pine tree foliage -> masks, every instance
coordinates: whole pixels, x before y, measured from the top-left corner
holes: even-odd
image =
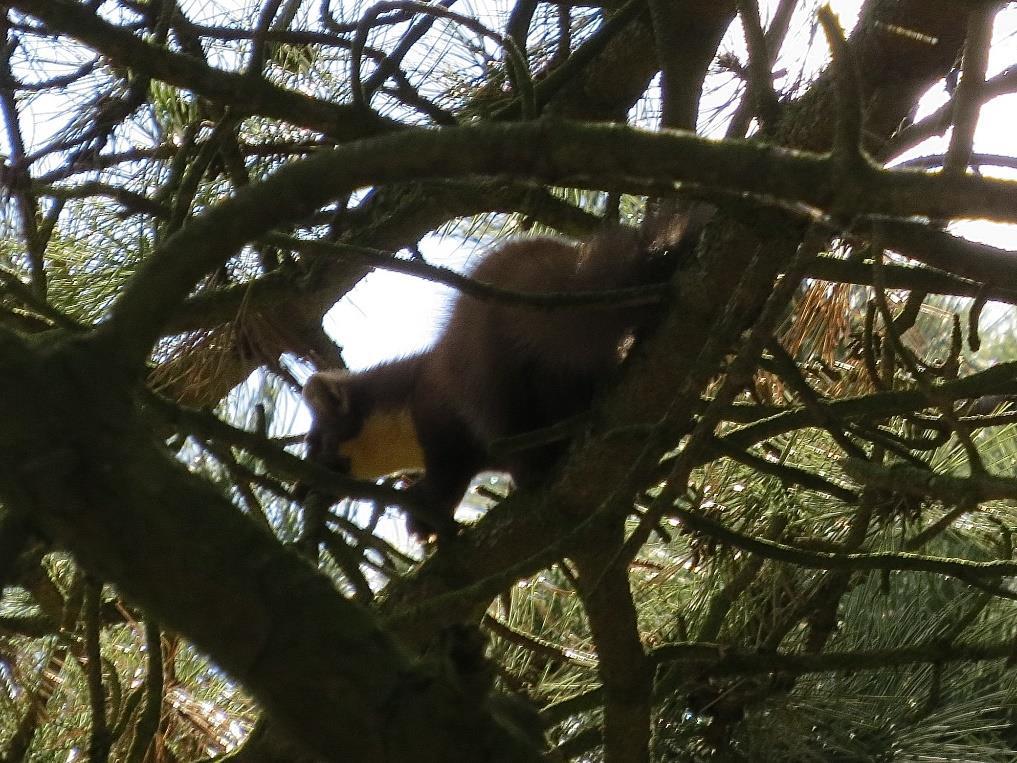
[[[1017,91],[1017,6],[985,0],[876,0],[821,6],[816,0],[608,1],[597,3],[244,0],[5,0],[0,7],[0,743],[0,761],[708,761],[1010,761],[1017,755],[1017,684],[1014,645],[1017,507],[1017,163],[1007,131]],[[374,270],[413,271],[421,291],[452,282],[431,253],[469,257],[508,237],[536,233],[581,238],[621,220],[684,252],[654,331],[640,336],[545,488],[519,492],[497,474],[478,477],[461,507],[462,533],[437,549],[407,536],[399,491],[413,475],[360,483],[305,462],[299,388],[312,370],[340,366],[351,329],[326,314]],[[363,305],[375,316],[400,317],[405,308],[393,290]],[[710,208],[710,221],[668,241],[687,213]]]

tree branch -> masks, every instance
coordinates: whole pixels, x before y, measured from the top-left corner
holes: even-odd
[[[963,477],[937,473],[927,469],[921,469],[902,464],[885,467],[878,466],[858,459],[848,458],[840,462],[845,472],[854,479],[866,485],[904,494],[939,500],[950,506],[962,504],[973,506],[985,501],[1001,499],[1017,500],[1017,480],[984,473],[975,473],[968,477]]]
[[[452,759],[484,761],[538,760],[538,753],[499,724],[482,695],[456,684],[457,677],[413,663],[369,613],[339,596],[330,582],[165,453],[135,409],[116,363],[91,340],[50,335],[47,344],[28,345],[7,333],[0,333],[0,417],[4,422],[4,437],[0,439],[0,501],[73,553],[89,573],[113,583],[151,617],[186,636],[250,691],[287,733],[327,759],[374,761],[418,759],[435,763]]]
[[[347,141],[395,128],[397,124],[362,108],[335,104],[281,88],[258,77],[228,72],[210,67],[191,57],[160,48],[143,41],[129,31],[101,19],[82,4],[68,0],[9,0],[6,5],[33,16],[45,24],[48,32],[63,34],[85,43],[117,65],[129,67],[145,75],[194,92],[221,104],[234,106],[241,114],[258,114],[324,133],[339,141]]]
[[[1017,574],[1017,562],[1007,560],[975,561],[928,556],[902,552],[850,553],[846,554],[809,550],[750,536],[736,531],[703,515],[676,505],[672,511],[690,531],[701,533],[732,547],[770,559],[810,569],[859,571],[864,570],[911,571],[933,573],[968,581],[983,581],[995,577]]]
[[[191,220],[146,260],[115,306],[109,326],[130,364],[139,364],[161,332],[164,323],[202,275],[214,269],[240,246],[277,226],[304,219],[325,202],[368,184],[378,184],[431,176],[459,177],[484,173],[539,179],[549,183],[599,187],[611,177],[615,187],[638,193],[649,181],[662,184],[678,179],[800,201],[822,208],[844,202],[843,180],[827,158],[753,144],[718,143],[682,133],[649,133],[618,126],[594,126],[542,121],[534,124],[490,125],[398,134],[355,143],[281,168],[258,185],[241,188],[237,195]],[[854,176],[854,214],[873,212],[941,217],[970,215],[999,220],[1017,220],[1017,182],[973,177],[947,179],[903,171],[871,170]]]
[[[981,92],[984,86],[994,19],[1000,4],[987,2],[984,6],[970,11],[968,18],[964,55],[961,68],[961,77],[953,101],[953,129],[943,169],[944,174],[964,174],[968,169],[976,127],[981,109]]]
[[[931,641],[927,643],[899,648],[804,654],[757,653],[734,651],[718,645],[700,642],[671,644],[659,647],[653,653],[654,659],[661,663],[677,663],[700,669],[708,676],[742,676],[781,673],[796,674],[877,670],[921,664],[936,664],[958,662],[976,662],[1011,659],[1014,651],[1013,641],[967,645],[953,644],[948,641]]]

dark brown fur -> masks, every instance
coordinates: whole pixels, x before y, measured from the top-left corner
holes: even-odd
[[[341,445],[358,437],[369,415],[408,406],[423,455],[425,477],[410,489],[437,517],[448,518],[450,530],[452,514],[474,474],[486,468],[503,469],[522,485],[541,479],[563,448],[550,446],[522,452],[498,464],[489,455],[490,444],[501,439],[547,427],[589,409],[596,388],[617,369],[624,341],[647,315],[647,308],[565,308],[542,310],[461,296],[454,302],[447,324],[432,349],[414,357],[393,361],[359,373],[328,371],[313,375],[305,388],[305,398],[316,416],[309,438],[310,455],[342,469]],[[476,280],[520,292],[577,292],[618,288],[645,282],[646,257],[635,230],[617,229],[582,245],[551,238],[528,238],[505,244],[488,253],[471,274]],[[431,529],[418,522],[410,527],[419,532]]]

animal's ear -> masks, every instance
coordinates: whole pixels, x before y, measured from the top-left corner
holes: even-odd
[[[325,417],[334,419],[343,418],[349,415],[352,407],[350,390],[347,383],[348,373],[340,371],[328,371],[314,374],[309,378],[303,389],[303,399],[314,412],[317,417]]]
[[[674,250],[683,246],[688,247],[693,246],[700,233],[718,210],[715,206],[707,202],[682,199],[667,198],[654,200],[647,204],[646,214],[639,230],[641,240],[644,248],[650,251]]]
[[[309,459],[333,469],[348,471],[349,465],[339,452],[340,446],[352,433],[354,426],[352,422],[352,396],[347,373],[340,371],[328,371],[312,375],[304,386],[303,398],[313,412],[313,420],[306,439]]]
[[[647,214],[639,232],[646,254],[640,266],[638,280],[642,283],[657,283],[670,280],[676,271],[687,264],[693,255],[702,232],[717,211],[716,207],[706,202],[666,199],[653,205],[648,205]]]

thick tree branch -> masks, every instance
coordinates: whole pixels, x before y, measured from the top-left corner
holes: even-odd
[[[599,187],[605,184],[635,193],[646,188],[648,182],[661,185],[683,179],[706,185],[801,201],[820,208],[851,209],[856,215],[874,212],[941,217],[965,215],[1001,220],[1017,220],[1017,183],[977,177],[945,179],[912,172],[865,169],[849,182],[825,157],[751,144],[713,142],[683,133],[649,133],[625,127],[545,123],[451,128],[382,137],[359,142],[283,167],[258,185],[242,188],[236,196],[190,221],[146,261],[116,304],[110,326],[131,365],[144,359],[172,312],[203,274],[214,269],[240,246],[279,225],[301,221],[327,201],[366,185],[434,176],[457,177],[481,174],[500,174],[552,183]]]
[[[283,729],[327,759],[394,761],[409,759],[491,761],[537,760],[537,754],[494,722],[483,697],[456,684],[455,677],[414,664],[364,609],[340,598],[331,583],[161,450],[132,405],[125,377],[93,341],[55,335],[32,346],[0,333],[0,415],[4,422],[4,437],[0,439],[0,501],[69,550],[90,572],[111,582],[165,626],[184,634],[252,692]]]

